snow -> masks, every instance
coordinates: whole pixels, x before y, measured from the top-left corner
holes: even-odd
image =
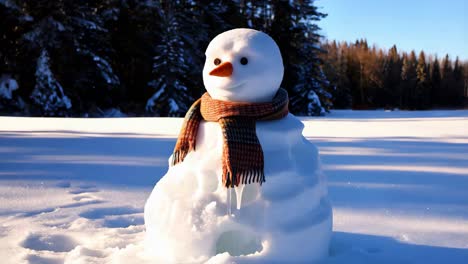
[[[312,109],[319,108],[321,112],[317,113],[321,116],[325,115],[326,111],[325,110],[322,106],[320,102],[320,100],[316,93],[312,90],[311,89],[308,93],[308,99],[312,101],[309,103],[308,104],[309,112],[317,112]]]
[[[143,218],[143,207],[155,184],[166,172],[168,158],[172,151],[182,120],[177,118],[62,119],[58,118],[26,118],[0,117],[0,256],[9,263],[151,263],[144,251],[145,230]],[[328,116],[317,118],[301,118],[305,126],[304,136],[318,147],[328,181],[329,195],[333,208],[333,234],[329,257],[322,263],[465,263],[468,255],[468,110],[458,111],[425,111],[417,112],[395,111],[332,111]],[[209,261],[217,264],[230,258],[222,253]],[[260,263],[252,258],[237,263]]]
[[[0,0],[0,4],[6,7],[7,8],[11,8],[17,10],[20,8],[13,2],[15,1],[7,0]]]
[[[151,112],[155,111],[153,109],[153,108],[156,104],[156,102],[161,96],[165,92],[166,85],[167,84],[163,83],[158,91],[155,92],[147,101],[146,108],[145,106],[146,111]],[[149,85],[154,87],[158,86],[159,81],[154,80],[150,82]]]
[[[12,99],[12,96],[13,92],[19,88],[17,81],[14,79],[8,74],[3,74],[1,75],[0,76],[0,98],[11,99]]]
[[[102,32],[107,32],[107,29],[104,28],[98,25],[94,22],[90,20],[85,19],[78,17],[72,17],[72,20],[77,24],[81,26],[90,30],[94,30]]]
[[[96,67],[100,70],[101,75],[108,85],[119,85],[120,81],[117,75],[114,74],[112,67],[107,60],[88,50],[78,48],[77,51],[83,54],[84,55],[91,57],[95,63]]]

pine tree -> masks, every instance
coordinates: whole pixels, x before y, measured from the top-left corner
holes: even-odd
[[[121,84],[117,91],[116,102],[124,112],[132,114],[141,115],[146,113],[145,106],[148,99],[154,92],[152,88],[148,86],[148,82],[154,78],[152,73],[153,67],[152,68],[155,46],[159,43],[160,11],[160,1],[155,0],[139,1],[131,1],[109,0],[109,3],[100,10],[100,15],[108,32],[113,52],[113,63],[116,73],[119,77]]]
[[[327,51],[319,56],[323,59],[324,63],[322,68],[330,83],[330,92],[332,96],[333,104],[334,108],[341,109],[351,108],[351,98],[349,89],[348,85],[344,82],[344,76],[346,69],[346,65],[342,47],[338,45],[336,41],[331,42],[326,42],[321,48]]]
[[[217,1],[159,1],[155,0],[137,1],[104,0],[98,1],[81,1],[63,0],[57,1],[35,0],[0,0],[0,38],[7,41],[0,41],[0,73],[13,75],[22,86],[17,92],[36,105],[39,101],[32,101],[31,92],[36,89],[37,62],[45,49],[51,74],[73,104],[73,109],[68,109],[71,115],[86,115],[103,108],[120,107],[125,111],[133,111],[140,115],[144,111],[148,98],[152,97],[148,106],[159,115],[181,115],[194,99],[204,92],[201,73],[204,62],[203,51],[214,36],[230,28],[251,27],[270,33],[280,44],[285,60],[286,76],[283,84],[291,93],[291,111],[301,114],[320,114],[330,107],[331,97],[325,88],[332,88],[323,72],[322,61],[317,57],[320,53],[318,28],[314,22],[326,16],[317,11],[313,1],[254,1],[250,0],[236,1],[225,0]],[[177,50],[180,57],[166,57],[170,49]],[[165,62],[171,64],[172,72],[163,69],[160,64]],[[167,44],[173,36],[177,45],[170,48]],[[175,60],[184,59],[184,66],[176,65]],[[48,110],[47,115],[55,115]],[[163,84],[169,85],[163,89]]]
[[[417,78],[416,93],[415,98],[416,96],[416,105],[415,105],[417,109],[426,109],[430,107],[430,98],[429,77],[427,71],[428,71],[426,63],[425,53],[422,50],[419,55],[418,60],[416,71]]]
[[[28,97],[30,92],[25,89],[23,85],[20,88],[19,83],[26,83],[21,74],[26,68],[22,63],[22,52],[23,47],[22,43],[18,41],[21,33],[20,29],[23,24],[28,22],[32,17],[21,14],[21,8],[13,0],[0,0],[0,109],[9,113],[14,113],[22,111],[27,111],[27,107],[22,97]]]
[[[386,53],[374,46],[370,47],[365,39],[359,39],[352,43],[344,42],[338,44],[328,41],[321,46],[329,52],[321,57],[325,62],[325,71],[335,88],[340,83],[346,83],[350,88],[347,94],[352,96],[352,106],[356,109],[362,109],[399,106],[408,109],[427,109],[433,106],[457,106],[468,102],[465,98],[468,93],[468,83],[464,79],[463,66],[458,58],[454,63],[447,56],[443,61],[442,74],[438,58],[434,60],[432,56],[427,57],[422,50],[417,59],[414,51],[408,54],[398,52],[395,45]],[[342,62],[345,62],[345,67],[339,67],[337,62],[339,57],[337,50],[338,45],[341,50]],[[441,75],[451,76],[451,84],[445,79],[441,79]],[[338,97],[337,92],[333,92],[335,102]],[[442,89],[441,84],[445,84],[446,93]],[[344,73],[335,69],[339,68],[345,69]]]
[[[181,116],[187,111],[193,101],[189,93],[190,81],[189,77],[191,69],[195,66],[190,58],[188,51],[189,43],[185,41],[180,30],[181,26],[184,22],[185,15],[175,12],[174,8],[170,3],[166,3],[167,5],[161,14],[161,26],[160,30],[161,38],[158,45],[156,46],[153,67],[153,73],[155,78],[147,84],[155,90],[154,94],[148,99],[146,107],[148,112],[154,112],[158,115],[168,116]]]
[[[16,65],[16,57],[18,54],[18,45],[14,42],[17,38],[17,29],[20,24],[25,18],[19,18],[20,8],[13,2],[8,0],[4,0],[0,2],[0,68],[0,73],[11,73],[15,71]]]
[[[365,68],[365,62],[367,54],[368,48],[367,42],[362,41],[364,40],[360,40],[355,43],[357,50],[357,57],[359,65],[359,70],[358,68],[359,74],[359,97],[361,105],[367,107],[369,104],[366,94],[367,93],[366,89],[367,83],[366,85]]]
[[[318,33],[319,28],[314,22],[326,16],[320,13],[314,5],[314,1],[283,1],[277,0],[271,2],[271,8],[274,19],[270,21],[263,22],[264,25],[271,25],[267,31],[278,44],[282,53],[285,66],[285,72],[282,86],[288,90],[290,97],[290,108],[291,112],[301,115],[323,115],[331,106],[331,95],[326,89],[330,84],[323,73],[322,68],[322,62],[317,55],[322,51],[318,45],[320,36]]]
[[[387,60],[386,61],[384,71],[384,87],[386,87],[389,101],[386,102],[386,105],[399,105],[401,108],[401,102],[399,94],[400,94],[401,71],[402,65],[401,59],[397,48],[395,44],[388,52]]]
[[[458,57],[456,57],[453,70],[454,87],[453,89],[456,96],[455,100],[454,98],[454,104],[459,105],[463,104],[464,98],[463,100],[464,94],[464,86],[463,71],[463,67]]]
[[[346,70],[345,75],[347,80],[349,81],[350,91],[352,99],[352,107],[356,109],[361,109],[366,108],[362,99],[360,91],[361,79],[361,65],[358,58],[356,50],[357,50],[355,44],[349,44],[348,50],[346,53],[345,62],[346,60],[346,67],[345,65]]]
[[[30,84],[30,80],[39,69],[31,69],[32,61],[36,61],[46,50],[48,59],[55,68],[54,74],[63,86],[66,93],[70,95],[71,100],[78,102],[85,102],[108,97],[108,90],[120,85],[119,78],[114,73],[109,59],[111,52],[107,47],[109,46],[106,29],[102,27],[102,21],[95,13],[100,3],[88,2],[80,2],[69,0],[56,1],[34,0],[10,0],[9,2],[18,7],[16,15],[20,18],[16,28],[17,35],[12,38],[18,45],[19,49],[17,53],[19,58],[27,60],[21,65],[22,77],[28,79],[20,83],[24,83],[27,91]],[[85,111],[78,103],[75,110],[79,112]],[[97,94],[98,96],[90,97],[89,94]],[[54,115],[49,111],[46,115]],[[30,87],[34,87],[33,81]]]
[[[391,98],[391,94],[385,85],[385,69],[387,61],[386,60],[386,55],[382,49],[377,49],[374,45],[373,52],[375,54],[377,54],[375,58],[375,65],[373,71],[373,77],[377,80],[373,82],[376,83],[376,90],[374,94],[375,99],[374,101],[375,105],[379,108],[391,108],[388,102],[388,98]]]
[[[66,116],[69,114],[69,110],[72,106],[70,99],[66,96],[62,87],[55,77],[50,67],[50,62],[47,50],[43,50],[37,62],[36,79],[36,84],[34,90],[31,95],[33,102],[42,110],[42,114],[48,116]]]
[[[383,86],[384,81],[381,74],[384,61],[381,61],[377,55],[376,47],[369,48],[367,40],[363,39],[358,41],[356,45],[356,52],[357,58],[359,65],[359,100],[361,103],[361,105],[367,107],[372,105],[376,105],[375,99],[379,89]]]
[[[274,9],[276,4],[278,4],[273,1],[263,0],[244,0],[240,2],[240,10],[241,14],[245,17],[246,21],[247,27],[254,28],[266,32],[268,32],[272,25],[272,22],[278,18],[271,19],[274,13]]]
[[[415,91],[417,82],[417,77],[416,66],[417,62],[415,53],[416,52],[412,51],[409,56],[405,54],[403,59],[403,63],[401,75],[402,84],[401,82],[402,91],[401,96],[402,96],[401,103],[401,107],[405,108],[414,109],[416,97]]]
[[[338,81],[338,85],[340,92],[338,97],[338,95],[334,95],[337,99],[342,98],[342,102],[343,108],[347,108],[347,109],[352,107],[352,98],[350,88],[350,84],[349,79],[348,79],[346,74],[347,70],[347,62],[346,57],[347,59],[346,50],[346,44],[342,44],[339,48],[339,56],[338,73],[341,78],[340,77]]]
[[[431,66],[431,101],[433,106],[438,105],[440,105],[440,97],[442,93],[441,90],[441,78],[440,65],[437,56]]]
[[[463,72],[463,81],[464,85],[463,86],[463,90],[464,104],[465,106],[468,105],[468,62],[465,62],[463,65],[462,74]]]
[[[451,61],[450,60],[449,55],[447,54],[444,59],[442,63],[441,76],[441,90],[440,97],[442,102],[445,106],[449,106],[450,105],[457,100],[457,94],[454,82],[453,70]]]

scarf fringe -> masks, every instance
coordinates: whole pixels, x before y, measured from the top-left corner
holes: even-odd
[[[225,177],[223,180],[224,184],[226,188],[233,188],[239,186],[239,184],[244,184],[259,183],[261,186],[264,181],[265,183],[265,175],[263,169],[252,170],[239,172],[237,170],[233,169],[232,171],[226,170],[224,171],[223,176]]]
[[[183,161],[187,155],[191,150],[189,149],[179,149],[173,153],[171,162],[171,166],[173,166]]]

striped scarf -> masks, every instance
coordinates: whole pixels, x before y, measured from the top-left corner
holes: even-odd
[[[256,182],[261,184],[265,181],[264,168],[264,158],[262,148],[256,134],[256,121],[281,119],[288,114],[288,95],[286,90],[280,88],[271,102],[265,103],[245,103],[222,101],[213,99],[207,92],[191,106],[187,113],[174,150],[171,164],[174,165],[183,161],[188,153],[195,150],[197,133],[200,122],[203,120],[219,123],[221,127],[223,136],[222,177],[224,186],[228,188],[244,184]]]

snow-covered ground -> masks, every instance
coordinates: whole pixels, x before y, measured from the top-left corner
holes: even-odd
[[[0,258],[2,263],[144,263],[141,242],[144,238],[143,206],[154,185],[167,169],[167,159],[172,151],[182,119],[164,118],[79,119],[9,118],[0,116]],[[305,125],[304,135],[319,147],[325,171],[329,180],[329,190],[334,212],[334,232],[329,257],[324,263],[466,263],[468,256],[468,111],[387,112],[381,111],[335,111],[323,118],[303,118]]]

